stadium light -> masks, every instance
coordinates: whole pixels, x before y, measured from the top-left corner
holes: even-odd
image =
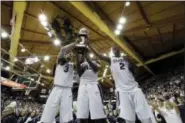
[[[47,21],[47,18],[45,14],[40,14],[39,16],[39,20],[42,21]]]
[[[117,27],[118,30],[122,30],[123,29],[123,25],[122,24],[118,24]]]
[[[1,33],[1,37],[3,38],[7,38],[8,37],[8,33],[4,31],[2,32]]]
[[[92,53],[91,52],[89,56],[91,57],[89,58],[92,58],[94,57],[94,54]]]
[[[126,56],[126,54],[125,53],[121,53],[121,56]]]
[[[7,66],[6,65],[5,70],[9,71],[7,70],[10,70],[10,68],[11,67]]]
[[[120,35],[120,30],[115,30],[115,34],[118,35]]]
[[[126,18],[125,17],[121,17],[119,20],[120,25],[121,24],[125,24],[126,22]]]
[[[34,59],[35,62],[38,62],[39,60],[40,59],[36,56]]]
[[[13,61],[16,62],[19,60],[16,58],[15,57]]]
[[[27,49],[23,48],[22,47],[21,52],[25,52],[26,50]]]
[[[126,2],[125,5],[125,6],[129,6],[130,4],[130,2]]]
[[[55,39],[54,42],[55,47],[56,46],[60,45],[60,40],[59,39]]]
[[[41,23],[44,27],[48,26],[48,22],[44,21],[41,21]]]
[[[50,58],[50,56],[44,56],[44,61],[48,61]]]
[[[106,56],[107,56],[105,52],[103,55]]]
[[[49,73],[52,71],[49,69],[47,69],[46,72]]]

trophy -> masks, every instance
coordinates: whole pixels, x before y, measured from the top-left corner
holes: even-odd
[[[87,51],[87,46],[86,45],[88,38],[88,30],[85,28],[81,28],[79,31],[78,35],[78,39],[77,39],[79,43],[77,45],[76,43],[75,50],[80,54],[82,54],[86,49]]]

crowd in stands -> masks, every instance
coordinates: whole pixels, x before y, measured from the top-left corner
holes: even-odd
[[[141,86],[142,89],[145,94],[150,106],[153,111],[157,123],[185,123],[184,116],[185,116],[184,101],[184,84],[183,67],[179,67],[181,68],[177,68],[173,71],[169,69],[170,72],[158,75],[154,79],[154,77],[147,79]],[[35,123],[39,122],[40,118],[43,108],[43,104],[36,103],[35,101],[29,100],[28,100],[26,96],[20,95],[22,96],[17,96],[15,97],[3,92],[2,94],[1,92],[1,116],[2,114],[1,121],[3,123]],[[116,103],[111,101],[104,105],[105,112],[107,116],[107,122],[111,123],[115,123],[122,119],[118,118],[119,111],[116,107]],[[58,123],[59,118],[59,114],[57,114],[56,119],[56,123]],[[75,120],[72,122],[79,122],[76,120],[75,114],[76,110],[74,113],[74,118]],[[140,123],[140,121],[137,121],[137,123]],[[11,119],[12,120],[7,120],[7,119]]]

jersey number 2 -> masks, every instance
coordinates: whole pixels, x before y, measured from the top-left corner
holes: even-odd
[[[69,69],[69,65],[65,65],[64,70],[64,72],[68,72]]]
[[[126,69],[124,67],[124,63],[121,62],[120,64],[120,68],[121,70]]]

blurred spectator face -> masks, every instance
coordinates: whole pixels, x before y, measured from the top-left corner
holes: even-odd
[[[25,116],[26,112],[27,111],[23,110],[21,112],[21,116]]]
[[[34,117],[36,113],[34,110],[31,114],[31,117]]]

